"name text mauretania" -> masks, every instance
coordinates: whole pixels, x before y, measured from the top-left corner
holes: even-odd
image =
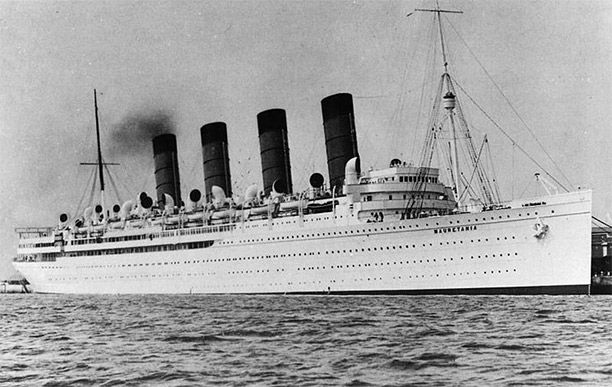
[[[442,233],[457,232],[470,231],[477,230],[477,226],[473,225],[469,226],[464,226],[446,227],[442,228],[434,229],[434,234]]]

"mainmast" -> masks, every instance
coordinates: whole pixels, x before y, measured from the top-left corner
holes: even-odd
[[[455,199],[459,208],[461,205],[459,201],[462,194],[457,140],[458,140],[457,132],[453,114],[456,104],[455,96],[452,90],[452,81],[448,71],[448,63],[445,43],[441,20],[441,13],[447,13],[462,14],[462,11],[452,10],[444,10],[439,7],[439,3],[436,1],[436,9],[415,9],[415,12],[432,12],[436,14],[435,16],[438,26],[444,71],[442,75],[441,86],[446,85],[446,91],[443,98],[443,106],[447,113],[451,128],[451,136],[450,147],[451,153],[450,157],[452,165],[452,175],[454,181]]]

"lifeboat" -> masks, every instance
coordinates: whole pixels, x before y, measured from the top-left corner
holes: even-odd
[[[113,220],[109,220],[108,225],[109,228],[114,229],[118,229],[123,228],[123,222],[117,219]]]
[[[144,225],[144,221],[141,219],[134,219],[127,222],[127,224],[132,228],[142,228]]]
[[[281,211],[296,211],[299,209],[300,205],[300,201],[298,200],[294,200],[292,201],[282,202],[280,203],[280,207]]]
[[[318,203],[312,203],[307,205],[307,211],[311,213],[316,213],[331,212],[335,203],[336,206],[339,203],[336,201],[326,201],[328,202]]]
[[[249,216],[258,215],[263,215],[268,213],[268,206],[261,206],[257,207],[251,207],[245,210],[248,210]]]
[[[103,224],[99,224],[91,227],[91,231],[96,233],[100,233],[104,231],[105,227],[105,225]]]
[[[195,212],[191,213],[187,213],[186,216],[188,222],[202,222],[203,218],[203,216],[202,212]]]
[[[174,225],[179,223],[180,221],[180,215],[170,215],[172,216],[167,216],[164,223],[168,225]]]
[[[211,217],[212,220],[225,219],[231,216],[235,216],[235,212],[237,212],[233,209],[226,209],[224,210],[219,210],[212,212]]]

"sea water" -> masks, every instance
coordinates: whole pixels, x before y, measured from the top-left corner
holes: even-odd
[[[322,296],[278,296],[128,295],[109,296],[35,295],[4,295],[0,297],[0,385],[7,385],[245,385],[345,385],[350,386],[451,385],[549,385],[569,384],[612,385],[612,297],[608,296]]]

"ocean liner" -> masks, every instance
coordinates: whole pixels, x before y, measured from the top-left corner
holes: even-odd
[[[35,292],[121,294],[129,293],[362,294],[588,294],[590,277],[591,190],[558,193],[548,185],[546,196],[503,202],[483,162],[484,143],[479,149],[474,145],[448,68],[440,16],[444,9],[418,10],[433,13],[439,26],[444,65],[428,126],[425,144],[417,166],[394,158],[386,169],[361,171],[352,98],[349,93],[332,94],[321,101],[329,180],[314,172],[307,190],[294,191],[292,183],[285,111],[281,109],[266,110],[257,115],[264,189],[250,185],[240,196],[232,193],[228,154],[227,128],[224,122],[213,122],[200,127],[205,191],[192,190],[185,204],[181,198],[176,141],[173,134],[163,134],[153,138],[156,190],[155,200],[144,191],[133,200],[106,207],[97,108],[95,104],[99,172],[101,200],[73,218],[61,213],[57,227],[18,227],[19,245],[14,267],[26,277]],[[433,155],[444,150],[449,180],[445,186],[441,170],[432,166]]]

